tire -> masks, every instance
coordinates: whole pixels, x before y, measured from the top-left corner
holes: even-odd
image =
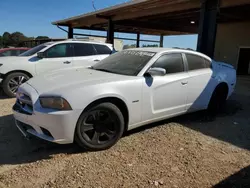
[[[224,85],[220,85],[218,86],[217,86],[212,95],[208,106],[208,110],[207,108],[209,114],[212,115],[216,115],[221,108],[222,108],[226,101],[228,92],[228,88]]]
[[[77,123],[75,133],[75,140],[78,145],[88,150],[95,151],[108,149],[109,148],[116,144],[123,134],[125,125],[123,116],[121,112],[118,107],[111,103],[102,103],[92,107],[83,112],[80,117]]]
[[[14,97],[16,96],[16,92],[19,86],[24,83],[31,78],[26,74],[19,72],[14,72],[16,73],[12,73],[8,75],[4,78],[2,86],[3,88],[4,93],[9,97]]]

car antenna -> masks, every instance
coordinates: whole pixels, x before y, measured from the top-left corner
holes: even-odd
[[[94,0],[92,0],[92,5],[95,11],[96,11],[95,3]]]

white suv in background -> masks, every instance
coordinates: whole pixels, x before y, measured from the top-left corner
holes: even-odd
[[[10,97],[14,97],[19,86],[30,78],[43,73],[54,70],[67,68],[74,67],[91,66],[101,60],[109,56],[113,52],[113,48],[111,44],[83,41],[73,39],[64,41],[56,42],[49,42],[35,47],[16,57],[0,57],[0,84],[4,91],[6,95]]]

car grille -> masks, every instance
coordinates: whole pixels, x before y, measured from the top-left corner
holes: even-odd
[[[26,114],[28,115],[32,115],[33,111],[33,106],[31,98],[27,95],[26,94],[18,93],[17,96],[16,104],[13,106],[13,110],[18,111],[20,113]]]
[[[28,130],[36,130],[31,126],[29,125],[24,123],[17,120],[18,127],[19,125],[23,130],[27,131]]]

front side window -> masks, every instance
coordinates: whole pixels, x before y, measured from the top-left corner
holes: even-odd
[[[71,53],[70,46],[69,44],[60,44],[53,46],[46,51],[45,53],[46,58],[56,58],[71,57]]]
[[[106,58],[93,66],[92,68],[99,71],[108,72],[119,74],[132,76],[136,76],[145,66],[155,54],[154,52],[141,51],[131,50],[123,50],[125,51],[118,52]]]
[[[152,67],[164,68],[166,70],[166,74],[169,74],[183,72],[184,70],[184,66],[182,56],[182,55],[177,53],[175,54],[169,54],[163,55],[154,63]]]
[[[94,44],[94,46],[97,52],[97,54],[111,54],[112,52],[112,51],[108,46],[104,45]]]
[[[207,68],[206,66],[203,58],[196,55],[190,54],[186,54],[186,57],[188,62],[188,66],[189,70],[194,70]]]
[[[79,56],[87,56],[96,55],[95,50],[92,44],[84,43],[75,43],[73,44],[74,48],[74,56],[78,57]]]

